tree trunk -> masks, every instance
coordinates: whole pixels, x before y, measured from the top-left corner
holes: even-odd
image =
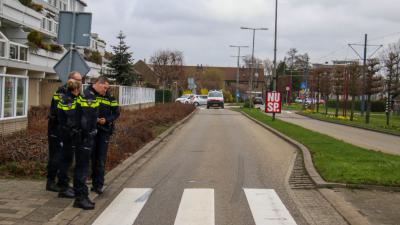
[[[355,96],[354,95],[350,96],[352,97],[351,108],[350,121],[353,121],[354,117],[355,103]]]
[[[329,114],[328,113],[328,103],[329,97],[327,96],[325,96],[325,115]]]
[[[365,119],[366,124],[369,124],[370,123],[370,119],[371,105],[371,95],[369,95],[371,94],[367,95],[367,104],[366,117],[366,121]]]
[[[338,117],[339,109],[339,95],[336,95],[336,106],[335,117]]]

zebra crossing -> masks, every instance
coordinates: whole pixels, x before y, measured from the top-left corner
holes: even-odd
[[[132,225],[151,196],[153,189],[147,188],[125,188],[102,213],[94,222],[92,225]],[[295,221],[277,194],[274,189],[253,189],[243,188],[248,203],[256,225],[296,225]],[[215,214],[214,189],[196,189],[185,189],[183,193],[175,220],[174,225],[215,225]]]

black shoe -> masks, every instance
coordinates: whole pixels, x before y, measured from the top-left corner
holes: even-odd
[[[56,192],[60,192],[60,188],[54,181],[50,180],[48,180],[46,184],[46,189],[47,191]]]
[[[102,195],[103,193],[103,192],[102,188],[98,188],[92,187],[90,190],[98,194],[98,195]]]
[[[58,195],[59,198],[75,198],[75,194],[73,189],[69,187],[70,188],[65,189],[60,191]]]
[[[86,210],[92,210],[96,207],[95,206],[88,197],[83,197],[79,198],[76,198],[73,205],[74,208],[80,208]]]

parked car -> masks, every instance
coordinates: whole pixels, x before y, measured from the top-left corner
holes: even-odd
[[[207,104],[207,109],[209,109],[211,107],[221,107],[223,110],[224,106],[224,100],[223,93],[220,91],[211,91],[208,93]]]
[[[317,103],[318,99],[308,98],[306,98],[305,101],[308,104]],[[295,101],[297,103],[303,103],[303,99],[299,98],[296,98]],[[320,104],[325,104],[325,100],[321,98],[319,101]]]
[[[262,97],[255,97],[253,101],[253,104],[256,105],[263,105],[264,103]]]
[[[191,99],[191,103],[195,105],[196,107],[199,106],[203,105],[207,105],[207,101],[208,97],[207,95],[194,95]]]
[[[185,94],[187,95],[184,95],[176,99],[175,102],[186,104],[190,104],[191,102],[191,97],[194,95],[190,94]]]

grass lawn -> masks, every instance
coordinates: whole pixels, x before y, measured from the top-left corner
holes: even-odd
[[[329,182],[335,182],[353,184],[383,185],[388,186],[400,186],[400,156],[397,156],[369,150],[349,144],[326,135],[311,131],[296,125],[279,120],[272,121],[271,117],[259,110],[251,109],[239,109],[254,118],[296,140],[306,146],[310,151],[312,155],[314,164],[317,170],[324,179]]]

